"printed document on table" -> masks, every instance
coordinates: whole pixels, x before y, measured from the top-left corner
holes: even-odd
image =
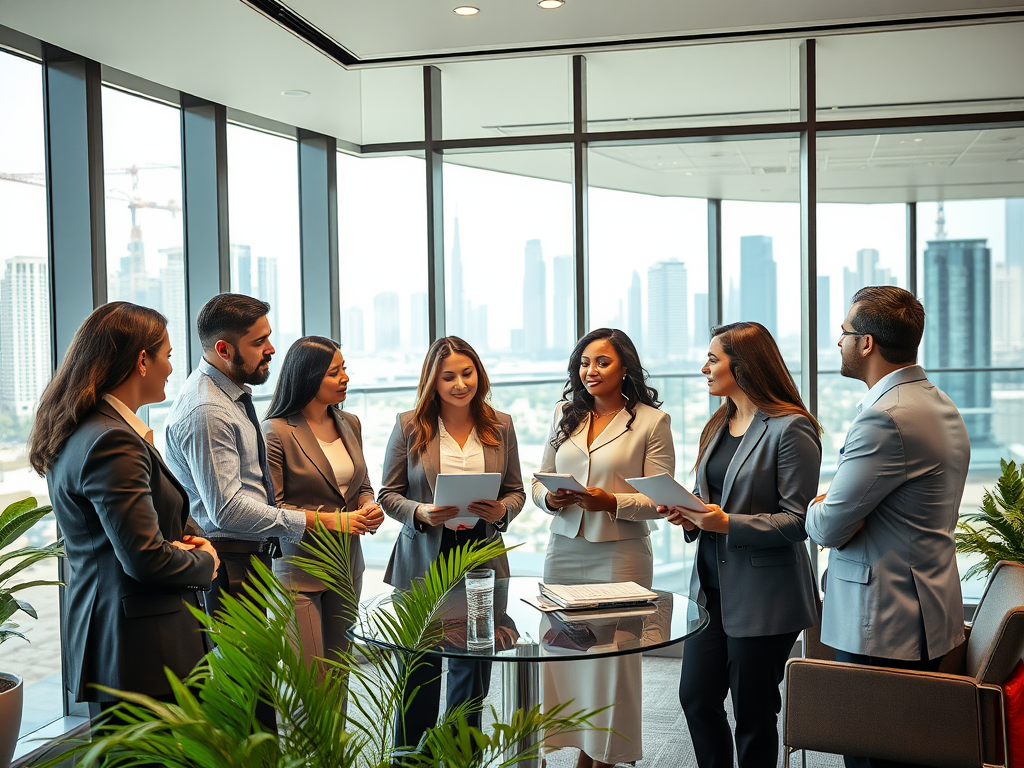
[[[559,585],[539,584],[541,595],[565,608],[590,608],[619,605],[644,603],[657,599],[658,594],[642,587],[634,582],[575,585]]]
[[[468,504],[480,500],[497,500],[501,481],[501,473],[455,473],[437,475],[434,492],[434,505],[440,507],[450,506],[459,508],[459,515],[445,522],[445,526],[454,530],[464,527],[473,528],[481,518],[468,511]]]
[[[665,472],[660,474],[646,477],[627,478],[626,482],[639,492],[645,495],[658,505],[669,506],[678,506],[696,512],[705,512],[709,511],[702,501]]]

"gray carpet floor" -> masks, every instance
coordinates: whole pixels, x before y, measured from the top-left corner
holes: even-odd
[[[693,749],[678,700],[678,684],[681,660],[670,658],[645,657],[643,662],[644,680],[644,714],[643,721],[644,759],[637,763],[637,768],[677,768],[696,765]],[[842,758],[835,755],[807,752],[808,768],[843,768]],[[548,768],[574,768],[578,752],[573,749],[565,749],[547,756]],[[500,666],[496,664],[488,702],[500,711]],[[790,761],[792,768],[801,768],[800,753],[795,753]],[[726,707],[732,723],[731,703],[726,699]],[[779,765],[784,764],[780,754]]]

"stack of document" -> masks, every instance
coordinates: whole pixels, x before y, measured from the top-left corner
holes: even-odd
[[[539,584],[541,595],[548,600],[567,610],[621,607],[646,604],[657,599],[657,594],[633,582],[578,585],[555,585]]]

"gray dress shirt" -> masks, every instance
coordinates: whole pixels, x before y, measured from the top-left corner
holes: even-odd
[[[241,388],[203,358],[187,380],[171,407],[166,426],[166,462],[188,492],[192,517],[210,538],[261,541],[274,536],[297,542],[305,531],[305,512],[278,508],[267,504],[267,492],[259,462],[259,442],[265,438],[247,416],[244,404],[238,400],[249,388]]]

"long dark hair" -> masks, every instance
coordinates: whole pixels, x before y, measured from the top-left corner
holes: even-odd
[[[437,432],[440,409],[440,399],[436,387],[437,376],[443,361],[453,354],[462,354],[470,358],[477,372],[477,390],[469,407],[481,444],[494,446],[500,444],[500,426],[495,410],[487,401],[490,393],[489,379],[477,353],[467,342],[457,336],[448,336],[435,341],[428,350],[421,371],[413,414],[410,454],[423,453]]]
[[[306,336],[295,341],[286,353],[265,419],[289,416],[299,412],[312,401],[316,395],[333,360],[335,353],[340,350],[340,345],[331,339],[321,336]]]
[[[770,332],[758,322],[738,322],[715,328],[711,338],[718,338],[724,353],[730,357],[729,368],[738,386],[758,409],[771,417],[793,414],[805,416],[812,424],[819,435],[823,433],[820,424],[806,409],[775,341]],[[723,403],[712,415],[701,434],[697,462],[698,466],[712,439],[738,410],[731,398],[725,397]]]
[[[75,334],[62,362],[42,394],[29,441],[28,455],[31,466],[40,476],[50,469],[85,415],[95,407],[101,397],[124,382],[135,368],[141,351],[154,356],[166,336],[166,318],[156,310],[117,300],[97,308],[87,317]]]
[[[587,346],[594,341],[604,339],[609,341],[615,349],[625,370],[622,392],[625,399],[625,407],[630,416],[626,429],[630,429],[635,417],[636,406],[641,403],[658,409],[661,405],[657,390],[647,384],[649,374],[642,366],[636,347],[627,334],[617,329],[602,328],[592,331],[579,340],[570,356],[568,364],[568,379],[563,389],[562,400],[566,402],[561,418],[550,443],[556,449],[570,437],[594,406],[594,398],[586,389],[579,375],[581,359]]]

